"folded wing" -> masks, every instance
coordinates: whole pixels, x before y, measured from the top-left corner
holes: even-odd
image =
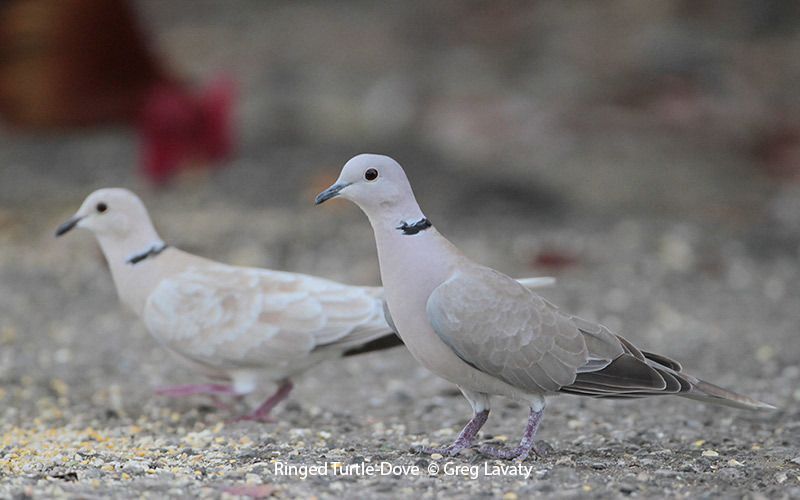
[[[306,357],[314,350],[343,351],[393,333],[383,317],[380,289],[348,286],[324,279],[298,274],[214,264],[193,267],[161,282],[148,299],[144,314],[145,323],[152,334],[172,350],[193,360],[220,368],[255,368]]]
[[[557,392],[561,387],[573,383],[580,367],[586,364],[588,357],[587,349],[581,333],[566,316],[561,315],[556,308],[518,282],[489,268],[476,266],[460,272],[434,290],[427,303],[428,317],[437,335],[462,359],[474,367],[515,387],[534,393]]]

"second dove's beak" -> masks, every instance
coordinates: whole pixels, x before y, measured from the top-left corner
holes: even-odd
[[[336,183],[327,189],[318,194],[315,199],[315,205],[318,205],[326,201],[339,195],[341,191],[345,188],[351,184],[349,183]]]
[[[56,237],[59,237],[73,229],[83,218],[82,216],[74,216],[59,226],[56,231],[55,234]]]

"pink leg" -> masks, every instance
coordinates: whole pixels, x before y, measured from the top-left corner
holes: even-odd
[[[155,389],[155,394],[160,396],[177,397],[183,397],[201,394],[220,395],[235,395],[232,386],[223,384],[191,384],[184,385],[161,387]]]
[[[276,392],[257,408],[255,410],[248,414],[238,418],[234,421],[248,420],[246,421],[269,422],[274,422],[274,419],[269,415],[274,407],[288,396],[294,386],[291,381],[287,379],[282,381]]]
[[[472,418],[466,425],[452,444],[446,447],[440,448],[436,448],[424,447],[418,450],[424,453],[429,454],[436,453],[449,456],[456,456],[462,450],[469,447],[475,439],[479,431],[488,419],[489,410],[484,410],[475,414]]]

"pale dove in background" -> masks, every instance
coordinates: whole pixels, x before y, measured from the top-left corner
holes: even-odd
[[[323,360],[401,345],[384,313],[383,290],[377,287],[349,286],[325,279],[301,274],[226,265],[187,253],[165,244],[157,233],[141,200],[127,189],[99,189],[88,196],[76,214],[58,228],[56,235],[61,236],[75,227],[87,229],[94,233],[107,260],[120,299],[143,320],[148,330],[163,346],[215,383],[185,385],[159,389],[158,394],[173,396],[200,394],[244,396],[264,382],[278,383],[278,391],[243,419],[269,421],[271,411],[292,389],[292,378]],[[529,287],[552,284],[552,278],[532,278],[524,281]]]
[[[473,408],[475,414],[451,446],[433,451],[454,455],[471,444],[488,417],[491,395],[501,395],[528,403],[531,412],[520,445],[512,449],[481,448],[482,453],[498,458],[525,458],[530,454],[545,405],[545,396],[562,393],[608,398],[636,398],[657,395],[675,395],[747,409],[774,409],[771,405],[728,391],[684,373],[676,361],[640,350],[604,327],[566,314],[529,289],[497,271],[472,262],[434,228],[418,206],[402,166],[387,156],[362,154],[346,163],[336,183],[316,197],[317,204],[339,195],[354,202],[365,212],[374,230],[386,300],[398,333],[413,356],[426,368],[458,386]]]

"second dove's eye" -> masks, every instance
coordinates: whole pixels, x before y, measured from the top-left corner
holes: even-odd
[[[364,178],[368,181],[374,181],[378,176],[378,172],[375,168],[370,168],[365,171]]]
[[[96,210],[100,213],[102,213],[106,211],[108,207],[107,207],[106,203],[102,202],[101,202],[96,205]]]

